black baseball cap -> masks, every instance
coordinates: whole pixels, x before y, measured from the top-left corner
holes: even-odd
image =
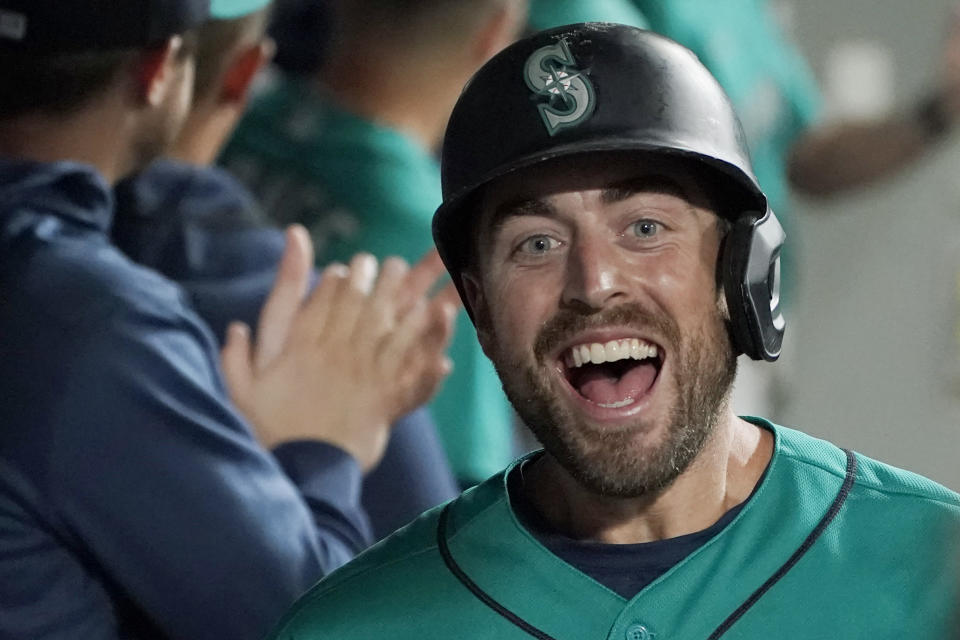
[[[171,36],[182,33],[200,25],[209,18],[210,0],[0,0],[0,51],[34,51],[40,53],[75,52],[143,47],[161,43]]]

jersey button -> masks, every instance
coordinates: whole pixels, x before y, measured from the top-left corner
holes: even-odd
[[[653,634],[644,626],[638,623],[634,623],[627,628],[625,634],[625,640],[653,640]]]

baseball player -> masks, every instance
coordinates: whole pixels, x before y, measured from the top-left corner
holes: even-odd
[[[493,54],[515,40],[524,22],[527,0],[335,0],[330,3],[337,11],[332,45],[323,68],[301,76],[281,74],[256,97],[224,151],[222,163],[251,188],[270,217],[278,223],[300,222],[310,230],[320,262],[342,261],[358,251],[368,251],[381,258],[394,254],[411,260],[433,247],[430,230],[432,214],[441,201],[440,170],[434,154],[463,83]],[[430,406],[454,473],[463,487],[485,479],[514,456],[513,415],[495,372],[472,337],[469,317],[460,313],[450,352],[455,368]]]
[[[252,11],[242,5],[229,15],[208,22],[199,29],[195,94],[185,126],[166,157],[118,183],[114,189],[115,211],[111,234],[114,244],[135,262],[155,270],[178,283],[187,292],[191,304],[222,344],[229,322],[240,320],[253,327],[270,290],[284,249],[284,231],[265,224],[256,199],[228,172],[210,165],[244,110],[252,83],[262,65],[268,62],[273,46],[265,34],[267,7]],[[363,476],[362,507],[369,518],[374,540],[384,537],[427,509],[453,497],[459,492],[428,408],[422,407],[398,420],[390,432],[390,440],[380,464]],[[341,463],[342,452],[331,446],[329,457],[313,457],[313,464],[337,466],[348,479],[360,470]],[[216,11],[224,0],[217,0],[213,6]]]
[[[957,593],[952,543],[960,538],[960,496],[928,480],[762,419],[736,417],[729,408],[729,392],[740,352],[760,361],[777,359],[785,327],[778,287],[778,255],[785,236],[751,170],[740,125],[717,82],[688,50],[660,35],[610,23],[587,23],[540,32],[504,50],[479,71],[465,89],[448,124],[442,156],[444,201],[434,217],[434,237],[514,406],[545,446],[441,508],[435,509],[315,586],[285,618],[275,639],[350,638],[730,639],[946,638]]]
[[[369,526],[359,505],[359,480],[383,453],[392,421],[425,401],[446,370],[444,350],[455,310],[438,308],[422,294],[444,270],[438,258],[410,269],[400,260],[385,261],[381,269],[369,254],[331,269],[304,303],[313,255],[305,229],[292,228],[275,287],[260,315],[255,343],[243,325],[232,325],[221,361],[214,337],[173,282],[129,260],[109,242],[113,182],[147,163],[175,139],[191,103],[197,30],[212,15],[221,19],[263,9],[258,0],[127,0],[118,3],[93,0],[0,0],[0,478],[0,637],[18,639],[259,639],[316,578],[369,544]]]

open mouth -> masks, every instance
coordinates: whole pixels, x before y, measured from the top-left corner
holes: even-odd
[[[587,401],[604,408],[615,409],[630,406],[649,393],[656,381],[663,364],[663,351],[657,345],[638,338],[628,338],[599,343],[586,343],[575,345],[565,350],[561,357],[563,372],[570,386]]]

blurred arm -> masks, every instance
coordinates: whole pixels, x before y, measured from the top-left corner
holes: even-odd
[[[954,116],[945,114],[941,116],[932,111],[938,108],[925,104],[912,112],[874,121],[854,121],[831,124],[809,130],[791,148],[788,164],[788,178],[791,186],[801,193],[811,196],[830,196],[888,177],[909,166],[931,148],[952,125]]]
[[[946,135],[960,116],[960,15],[955,9],[939,60],[939,80],[936,88],[929,96],[904,112],[873,121],[848,121],[812,128],[796,142],[791,150],[787,168],[790,185],[802,193],[813,196],[829,196],[888,177],[909,166]]]

